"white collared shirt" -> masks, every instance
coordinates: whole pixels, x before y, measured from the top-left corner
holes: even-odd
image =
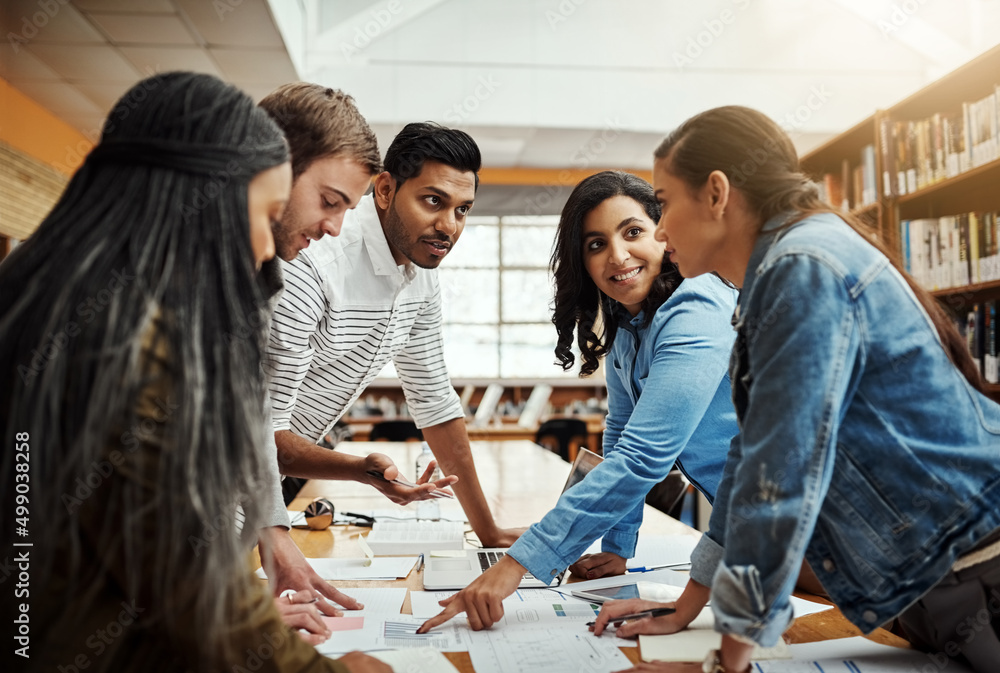
[[[341,234],[315,241],[291,263],[282,263],[285,288],[273,320],[265,366],[268,376],[275,431],[289,429],[310,441],[319,441],[392,358],[412,416],[420,429],[464,416],[460,400],[450,382],[443,356],[441,294],[436,270],[422,269],[411,263],[396,265],[388,245],[371,194],[345,216]]]

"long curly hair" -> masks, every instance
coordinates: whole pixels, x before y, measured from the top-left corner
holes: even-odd
[[[15,463],[15,440],[30,446],[30,539],[33,544],[32,589],[43,593],[55,571],[67,588],[63,599],[85,605],[107,585],[109,568],[125,568],[120,590],[143,601],[143,623],[200,634],[191,659],[210,669],[226,652],[226,632],[249,617],[234,610],[246,581],[248,541],[266,504],[257,496],[264,467],[264,382],[261,369],[263,289],[258,283],[249,232],[248,183],[256,174],[289,160],[281,130],[246,94],[212,76],[177,72],[153,76],[134,86],[116,103],[103,127],[101,139],[36,232],[0,264],[0,421],[5,449],[0,460],[1,529],[5,551],[24,537],[14,537]],[[138,451],[150,431],[136,413],[137,401],[150,393],[150,352],[165,353],[170,392],[161,402],[164,421],[156,431],[163,451]],[[114,455],[132,459],[158,477],[152,487],[118,473]],[[242,541],[234,521],[238,504],[246,513]],[[196,596],[182,613],[177,595]],[[211,542],[200,550],[190,541],[207,538]]]
[[[637,202],[655,224],[660,218],[660,207],[649,184],[637,176],[622,171],[603,171],[581,181],[573,190],[562,211],[549,265],[555,280],[555,293],[552,320],[558,335],[555,353],[558,365],[567,371],[573,367],[575,358],[572,348],[574,341],[579,348],[581,360],[580,377],[589,376],[597,370],[601,359],[611,350],[619,324],[619,303],[600,291],[584,267],[582,233],[586,216],[607,199],[617,196],[626,196]],[[641,306],[646,324],[650,322],[657,309],[669,298],[682,279],[677,267],[664,255],[661,270]],[[600,323],[601,335],[595,331]]]

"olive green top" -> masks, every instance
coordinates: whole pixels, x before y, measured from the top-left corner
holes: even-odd
[[[199,638],[194,623],[195,600],[199,593],[216,589],[197,581],[194,586],[177,586],[173,592],[181,617],[168,626],[155,618],[142,593],[148,593],[156,562],[155,538],[161,512],[172,506],[188,506],[182,498],[161,491],[158,460],[169,449],[162,440],[169,416],[163,412],[163,401],[170,397],[170,364],[163,347],[151,347],[148,334],[141,359],[147,382],[135,404],[139,422],[148,430],[150,419],[158,429],[142,433],[139,445],[124,450],[120,434],[109,441],[104,457],[115,469],[95,468],[102,480],[91,492],[68,494],[73,498],[84,495],[79,501],[66,501],[72,506],[78,506],[82,547],[74,597],[68,602],[63,600],[69,581],[70,541],[59,551],[51,580],[44,589],[32,587],[30,603],[31,642],[29,660],[19,659],[28,671],[62,671],[66,673],[116,673],[202,670],[206,664],[195,660]],[[248,553],[248,565],[233,568],[233,577],[246,583],[245,604],[238,608],[229,634],[230,654],[221,671],[245,673],[348,671],[344,665],[322,655],[284,624],[265,585],[252,576]],[[126,562],[118,517],[108,515],[111,492],[125,479],[141,487],[143,495],[140,508],[145,544],[139,557]],[[175,541],[189,551],[193,560],[196,553],[210,553],[210,545],[192,545],[189,538]],[[127,595],[129,573],[139,573],[139,596]],[[192,537],[203,535],[203,531],[192,531]]]

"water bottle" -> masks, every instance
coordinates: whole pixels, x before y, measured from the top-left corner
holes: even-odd
[[[418,520],[440,520],[440,505],[437,498],[430,499],[417,501],[416,506],[416,516]],[[422,442],[421,450],[416,459],[415,468],[416,478],[419,479],[423,474],[429,464],[434,458],[429,446],[426,442]],[[434,472],[430,479],[432,482],[440,478],[440,468],[434,470]]]

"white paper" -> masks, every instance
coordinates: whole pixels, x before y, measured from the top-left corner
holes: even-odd
[[[515,671],[521,673],[590,673],[617,671],[631,667],[631,663],[616,645],[616,639],[596,637],[580,625],[552,626],[536,624],[512,628],[509,623],[504,627],[472,633],[472,645],[468,651],[476,673],[509,673]]]
[[[471,644],[470,636],[471,632],[463,621],[455,620],[435,629],[431,633],[418,635],[415,630],[426,620],[413,618],[409,615],[395,615],[391,616],[365,616],[358,629],[335,631],[327,641],[317,646],[318,651],[329,656],[336,656],[354,650],[363,651],[430,647],[438,651],[469,651]]]
[[[653,536],[640,534],[638,540],[634,557],[626,563],[627,568],[648,567],[655,567],[669,565],[690,565],[691,554],[698,542],[699,538],[694,536],[682,535]]]
[[[754,670],[760,673],[798,673],[802,671],[822,671],[826,673],[914,673],[918,671],[946,671],[950,673],[971,673],[971,669],[954,661],[937,661],[930,655],[910,649],[903,649],[880,644],[859,636],[849,638],[788,646],[792,657],[791,661],[763,661],[755,664]]]
[[[643,661],[688,662],[702,662],[710,650],[717,649],[721,646],[722,635],[711,629],[689,629],[674,634],[664,635],[639,635],[640,654]],[[752,656],[752,660],[787,659],[791,657],[788,647],[784,642],[779,640],[778,644],[770,648],[755,646]]]
[[[535,589],[520,589],[503,601],[504,609],[509,610],[525,603],[536,603],[549,604],[563,602],[572,602],[588,606],[588,602],[571,597],[567,597],[549,589],[537,588]],[[412,616],[428,619],[440,613],[443,609],[438,602],[455,594],[457,590],[447,590],[443,591],[410,591],[411,607]]]
[[[360,610],[344,610],[344,616],[371,616],[375,615],[387,617],[400,614],[407,592],[406,587],[351,587],[341,589],[342,592],[362,603],[365,609]]]
[[[795,618],[797,618],[833,609],[834,606],[818,603],[794,596],[790,596],[790,601],[793,608]]]
[[[354,558],[308,558],[307,560],[320,577],[325,580],[364,580],[387,579],[401,579],[406,577],[414,566],[418,557],[377,557],[372,560],[370,565],[365,565],[366,559]],[[255,572],[259,578],[267,579],[262,567]]]
[[[391,666],[396,673],[458,673],[458,669],[440,652],[430,647],[421,647],[403,650],[391,650],[370,652],[372,656]]]
[[[444,608],[438,605],[439,601],[454,595],[458,591],[410,591],[410,596],[411,612],[412,616],[426,620],[440,613]]]

